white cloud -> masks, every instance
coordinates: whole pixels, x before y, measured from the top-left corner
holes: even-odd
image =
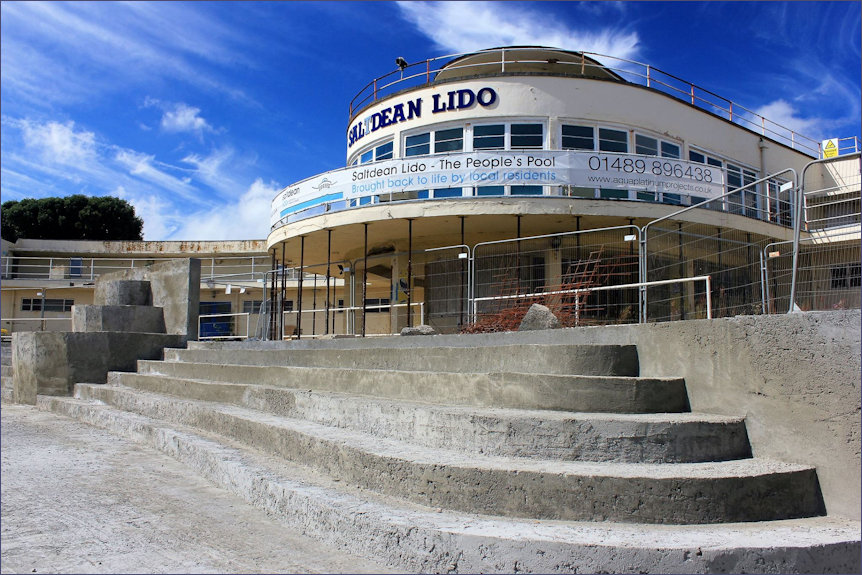
[[[170,235],[174,239],[222,240],[263,239],[269,234],[268,216],[273,198],[282,187],[274,182],[266,184],[258,177],[246,191],[232,203],[222,203],[207,210],[188,215],[183,221],[182,227]]]
[[[196,154],[188,154],[182,161],[194,166],[194,175],[209,186],[216,190],[221,194],[231,196],[235,195],[239,186],[229,172],[225,173],[222,169],[226,162],[232,158],[234,154],[233,149],[225,148],[214,151],[206,157]]]
[[[205,131],[214,131],[204,118],[198,116],[201,110],[195,107],[189,106],[183,103],[178,103],[173,110],[166,110],[162,118],[160,125],[163,130],[170,132],[191,132],[199,134]]]
[[[141,153],[132,150],[124,149],[119,149],[113,159],[127,170],[129,174],[155,185],[164,190],[173,192],[181,196],[186,200],[199,204],[203,203],[200,191],[181,179],[171,175],[155,166],[155,156]]]
[[[755,110],[755,113],[778,125],[803,135],[817,138],[822,133],[827,122],[820,118],[803,118],[799,116],[800,112],[793,105],[782,99],[778,99]]]
[[[160,240],[170,237],[181,225],[183,218],[178,215],[174,206],[154,194],[128,193],[124,187],[120,186],[112,194],[126,200],[135,208],[136,215],[144,220],[143,237],[148,240]]]
[[[3,40],[2,60],[4,89],[31,100],[34,105],[83,101],[134,85],[143,86],[165,78],[190,83],[240,99],[248,99],[242,89],[224,84],[220,79],[220,67],[241,65],[252,66],[245,55],[248,36],[208,16],[207,11],[193,4],[132,2],[128,3],[72,2],[2,2]]]
[[[639,38],[637,33],[610,28],[594,30],[586,27],[582,30],[577,30],[556,22],[549,22],[547,15],[504,2],[398,2],[399,6],[405,18],[443,49],[458,53],[509,45],[539,45],[578,51],[594,52],[618,58],[633,58],[639,51]]]
[[[85,131],[75,131],[74,121],[63,124],[52,122],[45,124],[34,123],[24,119],[19,124],[22,130],[25,146],[39,153],[43,161],[65,165],[76,164],[93,160],[96,155],[95,133]]]

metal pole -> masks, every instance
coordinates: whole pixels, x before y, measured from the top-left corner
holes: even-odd
[[[516,289],[516,293],[520,293],[521,287],[521,245],[520,238],[516,242],[516,272],[517,276]],[[521,216],[517,214],[516,239],[521,237]]]
[[[330,301],[330,288],[331,266],[331,237],[332,229],[327,230],[328,237],[327,252],[326,285],[325,314],[325,329],[324,334],[329,334]]]
[[[279,321],[280,327],[279,332],[281,335],[282,340],[285,335],[285,327],[284,314],[286,303],[285,299],[286,293],[286,249],[286,243],[282,241],[282,251],[281,276],[281,289],[280,298],[281,302],[279,308]]]
[[[408,254],[407,287],[407,326],[412,328],[412,311],[411,307],[412,301],[412,223],[413,219],[408,219]]]
[[[463,327],[464,321],[464,293],[465,287],[464,285],[465,263],[463,259],[461,259],[460,264],[461,269],[460,280],[459,318],[459,328]],[[461,221],[461,245],[465,245],[465,216],[459,216]]]
[[[305,236],[300,236],[301,245],[300,262],[298,283],[297,308],[297,339],[301,339],[302,299],[304,270],[304,242]]]
[[[313,297],[312,325],[312,335],[316,335],[316,313],[317,309],[316,298],[316,294],[317,280],[318,274],[314,272]]]
[[[269,311],[269,335],[268,339],[271,340],[275,339],[276,329],[275,320],[276,322],[275,314],[275,285],[276,277],[275,279],[276,258],[275,249],[273,248],[271,255],[271,270]]]
[[[361,336],[366,337],[367,301],[368,267],[367,265],[368,259],[368,223],[364,223],[364,253],[362,299],[362,323]]]
[[[682,223],[678,221],[678,253],[680,278],[685,278],[685,266],[683,254],[682,229]],[[680,319],[685,321],[685,293],[684,295],[685,286],[680,285],[680,312],[681,314]]]

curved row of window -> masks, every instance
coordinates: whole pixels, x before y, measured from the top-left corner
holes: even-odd
[[[423,131],[401,133],[400,158],[471,151],[553,149],[545,122],[514,120],[496,123],[435,126]],[[618,127],[562,122],[557,133],[558,149],[629,153],[683,160],[683,143],[634,130],[628,131]],[[785,219],[790,207],[783,206],[778,194],[779,182],[771,182],[764,195],[757,189],[745,190],[731,197],[724,207],[726,211],[774,221]],[[696,203],[704,198],[649,191],[570,187],[560,192],[551,194],[603,199],[624,199],[648,201],[676,205],[687,205]],[[447,198],[466,196],[544,195],[544,186],[515,186],[511,185],[443,189],[404,193],[388,200]],[[690,145],[687,160],[726,169],[728,190],[753,183],[759,177],[756,171],[733,159],[723,158]],[[394,158],[394,141],[390,139],[360,151],[351,164],[355,165]],[[364,198],[354,205],[372,203],[372,198]]]

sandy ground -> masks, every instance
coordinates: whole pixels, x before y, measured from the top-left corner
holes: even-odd
[[[0,573],[342,573],[385,572],[384,567],[319,543],[203,479],[172,458],[85,424],[31,407],[3,404],[0,443],[2,455]]]

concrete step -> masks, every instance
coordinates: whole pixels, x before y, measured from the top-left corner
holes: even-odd
[[[629,413],[680,412],[690,411],[684,380],[680,378],[655,378],[542,374],[503,372],[480,373],[472,372],[465,373],[280,366],[148,361],[138,361],[138,372],[227,383],[249,383],[311,390],[340,392],[401,400],[412,400],[452,405],[571,411]]]
[[[151,374],[113,372],[107,382],[146,391],[169,394],[185,398],[226,403],[315,422],[323,425],[346,428],[433,448],[443,448],[478,454],[546,459],[659,463],[716,461],[751,457],[744,418],[689,413],[669,414],[611,414],[441,406],[416,402],[386,400],[346,394],[244,384],[219,383]]]
[[[317,538],[337,544],[354,553],[389,560],[389,566],[407,572],[595,572],[618,573],[643,572],[711,573],[722,572],[772,573],[785,572],[860,573],[860,522],[824,517],[769,522],[696,525],[650,525],[505,519],[451,512],[411,504],[346,484],[202,432],[73,398],[39,396],[38,407],[68,415],[165,452],[194,469],[209,480]]]
[[[261,366],[268,365],[334,368],[332,367],[381,370],[449,372],[506,372],[568,375],[639,376],[639,366],[636,345],[503,345],[476,347],[419,346],[408,348],[385,347],[383,341],[379,346],[348,349],[330,349],[258,348],[251,341],[244,348],[229,353],[232,363]],[[190,349],[165,350],[165,360],[199,363],[223,363],[226,351],[215,345],[190,342]]]
[[[772,520],[814,516],[825,513],[813,467],[753,459],[722,462],[675,464],[592,463],[481,456],[432,448],[229,405],[183,399],[116,386],[78,384],[76,394],[82,399],[106,403],[127,411],[215,433],[271,455],[299,463],[350,484],[425,505],[488,515],[542,519],[688,524]]]

